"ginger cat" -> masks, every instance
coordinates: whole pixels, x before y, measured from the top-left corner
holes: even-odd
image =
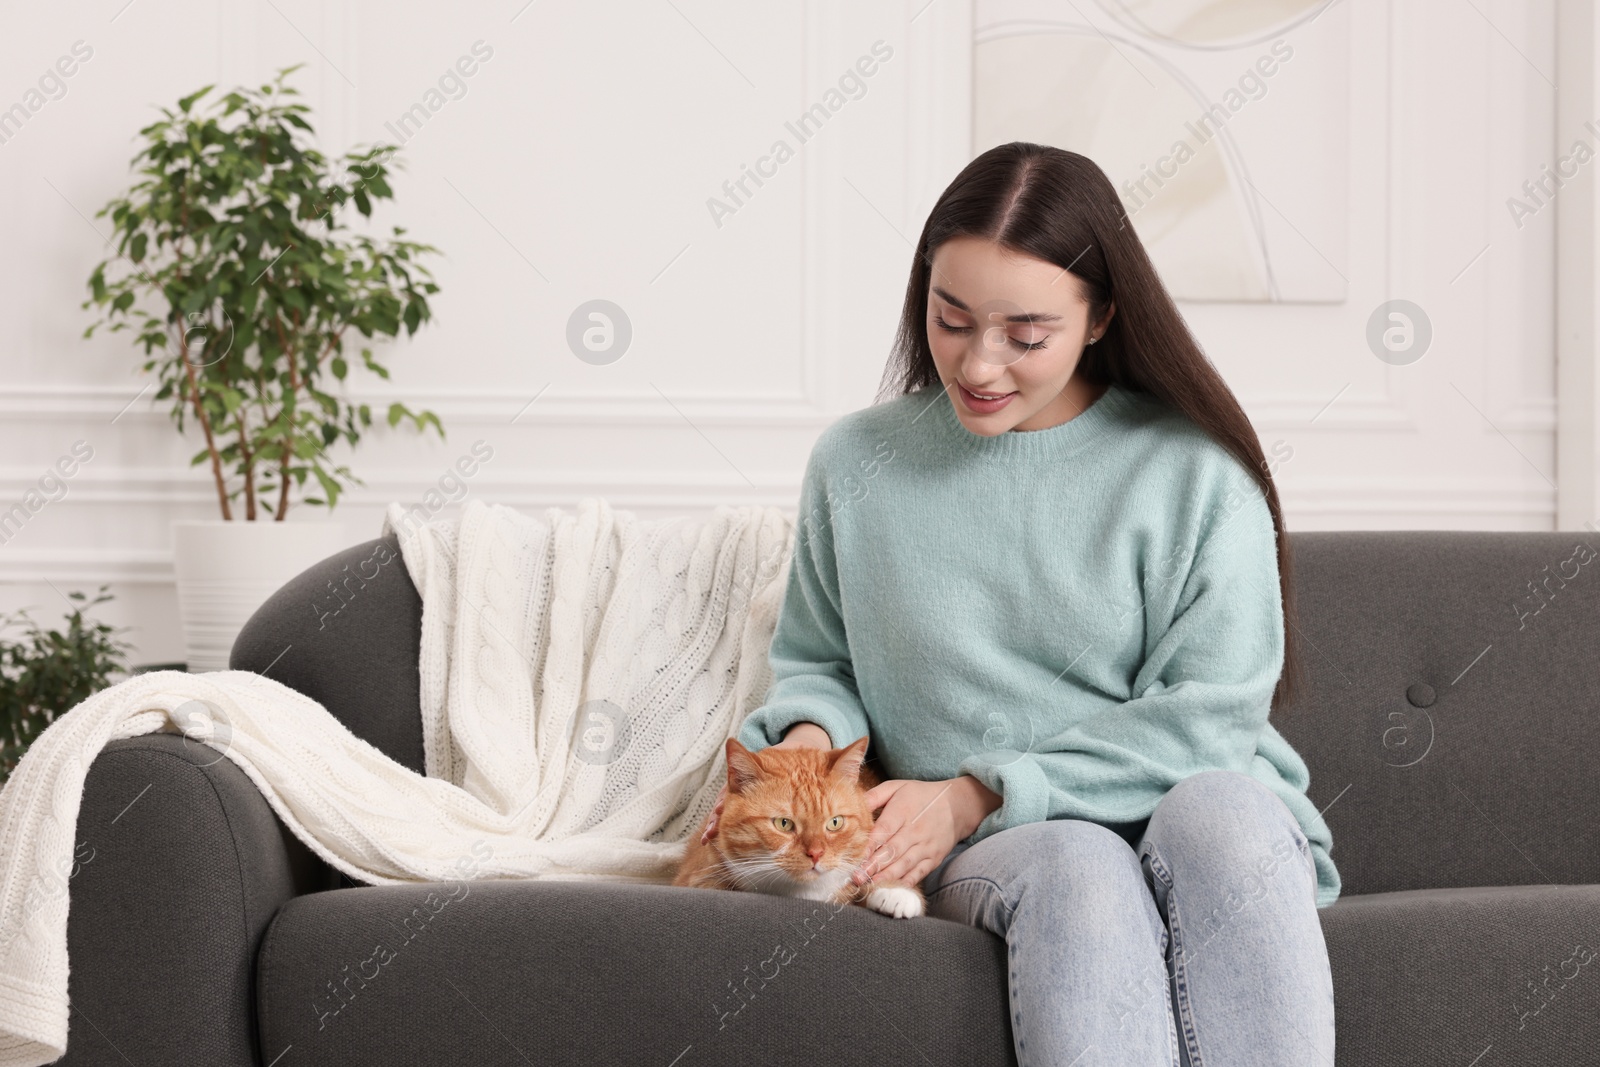
[[[695,831],[673,885],[750,891],[837,903],[855,903],[898,919],[924,915],[927,902],[917,886],[876,882],[855,886],[849,876],[864,857],[874,818],[864,799],[866,790],[879,783],[876,774],[863,763],[869,739],[864,737],[839,750],[767,748],[753,753],[734,738],[727,739],[728,793],[716,834],[707,845],[699,843],[706,819]]]

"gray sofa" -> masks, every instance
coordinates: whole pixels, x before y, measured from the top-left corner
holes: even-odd
[[[987,933],[940,920],[893,921],[853,908],[836,915],[805,902],[672,887],[523,883],[363,887],[332,871],[284,829],[244,773],[212,751],[163,733],[111,743],[91,767],[77,831],[85,861],[70,884],[71,1064],[639,1064],[659,1066],[833,1064],[1012,1064],[1002,943]],[[1600,965],[1587,966],[1600,940],[1600,805],[1593,790],[1600,747],[1600,571],[1587,534],[1308,533],[1292,537],[1309,691],[1274,722],[1312,767],[1311,795],[1332,826],[1344,893],[1320,913],[1334,968],[1340,1067],[1600,1063]],[[288,584],[258,612],[233,648],[233,667],[263,672],[321,701],[352,730],[403,764],[422,769],[417,666],[420,602],[401,565],[364,581],[357,570],[377,541],[338,554]]]

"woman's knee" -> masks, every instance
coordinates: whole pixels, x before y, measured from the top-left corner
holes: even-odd
[[[1309,843],[1291,811],[1265,783],[1243,772],[1217,769],[1200,772],[1179,781],[1158,803],[1145,832],[1146,842],[1154,841],[1167,865],[1210,864],[1226,870],[1260,869],[1265,876],[1274,873],[1280,865],[1296,861],[1309,866]]]
[[[1084,906],[1084,896],[1105,893],[1111,899],[1125,896],[1130,885],[1143,882],[1137,856],[1127,841],[1110,828],[1085,820],[1066,819],[1045,821],[1017,826],[994,836],[996,840],[1009,835],[1010,862],[1024,888],[1061,898],[1074,897],[1076,906]]]
[[[1263,782],[1247,773],[1223,769],[1212,769],[1193,774],[1179,781],[1158,803],[1150,819],[1151,825],[1185,822],[1191,832],[1243,821],[1283,824],[1297,834],[1301,832],[1296,819],[1280,798]]]

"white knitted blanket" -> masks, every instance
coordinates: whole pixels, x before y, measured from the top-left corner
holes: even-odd
[[[594,878],[669,882],[689,834],[713,803],[723,777],[723,743],[763,698],[771,678],[767,656],[793,543],[793,525],[777,508],[719,507],[708,517],[645,520],[587,497],[571,512],[550,507],[540,519],[474,501],[454,520],[407,527],[399,504],[390,504],[383,530],[400,534],[404,562],[422,597],[421,707],[393,710],[423,716],[427,776],[405,769],[345,728],[322,705],[269,678],[241,671],[144,673],[103,690],[56,719],[31,746],[0,796],[0,1067],[48,1064],[64,1054],[68,1033],[67,891],[59,874],[72,867],[76,823],[88,767],[108,741],[160,731],[183,733],[216,749],[246,772],[287,827],[334,868],[372,884],[462,878],[461,856],[487,854],[467,876],[478,878]]]

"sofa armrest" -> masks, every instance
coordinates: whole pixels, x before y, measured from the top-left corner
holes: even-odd
[[[109,742],[90,766],[76,830],[76,867],[69,884],[68,952],[72,1011],[67,1051],[59,1064],[152,1063],[260,1064],[255,1017],[255,960],[262,935],[282,904],[295,896],[334,887],[336,873],[283,826],[248,775],[220,753],[175,734],[159,733]]]
[[[265,675],[317,701],[357,735],[399,763],[421,774],[425,767],[420,690],[422,603],[401,557],[397,536],[391,535],[357,544],[314,565],[281,587],[250,618],[232,645],[229,667]]]

